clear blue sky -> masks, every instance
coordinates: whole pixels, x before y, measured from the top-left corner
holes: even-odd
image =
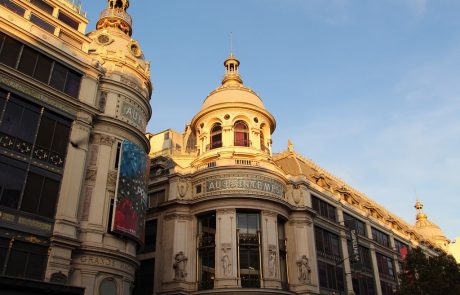
[[[277,120],[277,129],[274,135],[274,151],[286,149],[288,138],[292,139],[295,149],[375,200],[410,223],[415,221],[415,201],[417,197],[425,204],[425,213],[444,230],[449,239],[460,235],[460,0],[382,0],[378,1],[316,0],[132,0],[129,11],[134,20],[134,38],[139,41],[147,58],[151,61],[152,78],[155,88],[152,98],[153,115],[147,131],[156,132],[169,128],[181,131],[199,109],[206,95],[220,84],[223,73],[223,62],[229,53],[229,33],[233,32],[235,53],[242,63],[240,68],[245,84],[256,91]],[[89,30],[93,30],[99,13],[107,5],[105,0],[83,0],[83,7],[91,21]]]

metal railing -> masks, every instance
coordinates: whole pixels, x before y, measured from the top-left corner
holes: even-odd
[[[104,18],[113,17],[121,19],[128,23],[130,25],[132,25],[132,17],[125,11],[121,9],[111,8],[110,8],[103,10],[100,14],[100,19]]]

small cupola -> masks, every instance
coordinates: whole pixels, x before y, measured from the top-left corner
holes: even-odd
[[[132,34],[132,18],[127,12],[129,5],[129,0],[108,0],[108,5],[106,9],[101,12],[100,17],[98,21],[96,26],[98,30],[109,28],[116,28],[120,30],[129,36],[133,35]]]
[[[233,53],[231,53],[229,57],[225,60],[224,65],[226,69],[226,72],[224,77],[222,81],[222,85],[224,86],[237,85],[243,85],[243,82],[239,74],[239,73],[238,69],[240,64],[239,60],[234,57]]]

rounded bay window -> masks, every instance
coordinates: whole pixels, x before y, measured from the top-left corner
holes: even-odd
[[[237,121],[234,125],[234,146],[244,146],[248,147],[249,145],[249,129],[247,125],[244,121]]]
[[[220,123],[215,123],[211,129],[210,139],[211,139],[210,145],[210,149],[213,149],[222,147],[222,128]]]

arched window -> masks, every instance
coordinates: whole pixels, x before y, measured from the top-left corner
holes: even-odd
[[[245,122],[241,121],[237,121],[234,126],[234,146],[249,146],[249,132],[248,127]]]
[[[222,128],[220,124],[218,123],[214,125],[211,130],[211,145],[210,143],[211,149],[222,147]]]

